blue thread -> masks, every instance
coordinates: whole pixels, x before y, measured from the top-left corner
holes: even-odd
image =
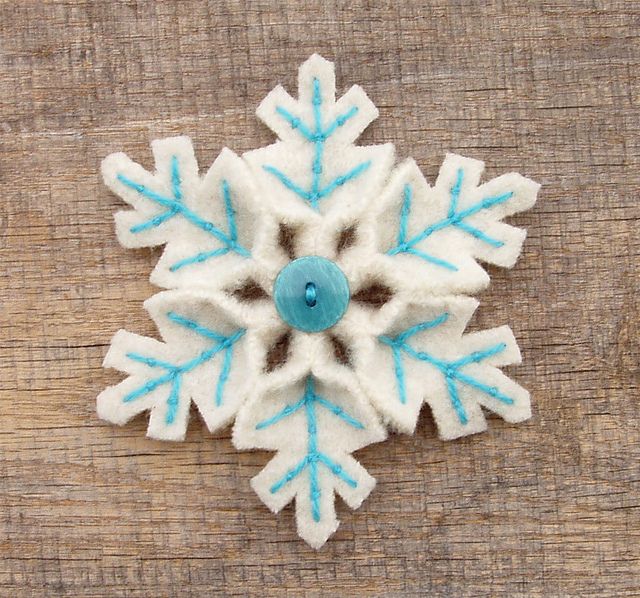
[[[167,402],[167,412],[165,417],[165,421],[168,426],[174,423],[178,408],[179,402],[179,395],[181,383],[181,374],[175,375],[172,383],[171,392]]]
[[[459,222],[454,224],[458,228],[462,230],[484,242],[496,248],[502,247],[504,244],[504,242],[495,239],[484,233],[478,229],[463,222]]]
[[[156,193],[132,181],[123,175],[119,174],[116,177],[123,183],[149,199],[165,207],[172,209],[176,214],[180,213],[195,226],[211,234],[224,243],[228,243],[230,239],[212,223],[201,218],[195,213],[185,206],[174,199],[167,198]]]
[[[245,329],[239,329],[234,335],[227,337],[223,342],[204,351],[190,362],[188,362],[182,366],[182,370],[190,371],[205,361],[207,361],[213,357],[219,352],[237,341],[245,333]]]
[[[165,369],[172,371],[176,369],[174,365],[151,357],[143,356],[139,354],[135,353],[127,353],[126,357],[134,361],[137,361],[146,365],[153,368],[157,367]]]
[[[280,115],[291,125],[292,129],[297,129],[306,139],[310,141],[314,141],[314,135],[311,131],[304,123],[301,119],[293,115],[283,107],[277,106],[275,111]]]
[[[468,422],[468,418],[466,412],[462,403],[459,397],[458,392],[453,379],[453,376],[448,373],[445,376],[445,380],[451,401],[455,411],[458,416],[459,421],[465,426]]]
[[[456,370],[455,376],[454,377],[470,386],[474,387],[488,395],[505,404],[510,405],[514,403],[513,399],[505,395],[498,390],[498,388],[486,385],[471,377]]]
[[[320,519],[320,512],[319,507],[320,491],[318,481],[317,463],[318,459],[317,438],[317,424],[315,410],[313,401],[306,401],[305,408],[307,420],[308,442],[308,460],[310,467],[310,499],[312,507],[312,514],[314,521],[318,522]],[[309,382],[307,382],[307,387],[312,394],[314,389],[309,386]]]
[[[358,112],[358,107],[352,105],[344,114],[337,116],[331,124],[323,130],[323,136],[325,139],[329,137],[334,133],[336,129],[342,126],[351,118]]]
[[[398,246],[403,246],[406,240],[408,226],[408,220],[411,208],[412,196],[412,187],[406,183],[403,189],[403,202],[401,210],[398,237]]]
[[[132,401],[151,392],[156,388],[172,380],[176,373],[172,371],[166,374],[146,383],[137,389],[129,393],[123,398],[123,402],[127,403]]]
[[[233,208],[230,189],[227,180],[222,180],[221,184],[223,200],[225,207],[226,219],[229,232],[229,238],[224,247],[199,253],[191,257],[182,259],[170,266],[170,271],[174,272],[186,266],[197,263],[202,263],[212,258],[222,256],[232,251],[244,257],[250,257],[250,252],[237,243],[237,228],[235,218],[235,212]]]
[[[407,329],[395,337],[397,341],[404,342],[413,336],[419,333],[436,327],[446,322],[449,318],[449,314],[445,312],[433,320],[422,322]]]
[[[168,319],[184,327],[192,330],[204,337],[217,342],[221,343],[225,341],[227,337],[200,325],[196,322],[173,312],[168,312],[167,315]]]
[[[402,356],[401,345],[413,336],[423,331],[434,328],[447,321],[449,314],[444,313],[434,319],[417,324],[407,329],[393,338],[385,336],[379,337],[379,341],[391,347],[394,364],[394,368],[398,389],[399,399],[402,404],[406,404],[407,400],[405,375],[402,360]]]
[[[237,240],[237,229],[235,219],[235,211],[232,205],[231,196],[229,186],[227,180],[222,180],[222,189],[226,215],[228,225],[230,240],[235,243]]]
[[[316,458],[310,461],[310,496],[312,507],[312,516],[315,522],[320,522],[320,507],[319,503],[321,495],[318,479],[317,462]]]
[[[313,377],[307,378],[305,392],[302,398],[294,404],[285,406],[282,410],[273,416],[257,424],[255,429],[260,430],[269,427],[294,414],[309,402],[313,402],[319,404],[326,409],[339,417],[348,424],[357,429],[364,429],[364,425],[352,417],[341,408],[330,401],[314,393]]]
[[[419,250],[413,248],[409,248],[403,252],[409,254],[414,255],[426,261],[434,264],[451,271],[458,271],[457,266],[445,260],[428,254]]]
[[[183,259],[169,267],[170,271],[174,272],[185,266],[197,263],[201,263],[211,258],[221,256],[232,251],[245,258],[250,257],[250,252],[237,242],[237,230],[235,218],[235,212],[232,205],[230,189],[227,181],[223,180],[221,184],[229,235],[225,233],[212,223],[203,219],[181,202],[183,198],[179,168],[179,162],[177,156],[173,156],[171,162],[171,172],[172,198],[165,197],[132,180],[121,174],[117,174],[117,179],[125,185],[168,210],[142,223],[130,227],[130,232],[136,234],[157,227],[179,214],[196,227],[208,233],[223,243],[224,247],[215,250],[199,253],[195,256]]]
[[[216,343],[200,353],[197,357],[180,365],[173,364],[147,356],[131,352],[125,354],[130,360],[142,363],[152,368],[159,368],[167,370],[167,373],[147,382],[123,397],[122,402],[128,403],[150,393],[158,387],[171,382],[171,389],[167,402],[167,410],[165,422],[168,426],[174,423],[179,403],[179,394],[183,376],[202,364],[214,358],[220,351],[225,350],[225,355],[216,390],[216,407],[222,404],[224,386],[228,379],[232,365],[233,349],[234,344],[245,334],[246,329],[239,329],[230,336],[226,336],[202,326],[196,322],[172,312],[167,312],[168,319],[186,328],[194,331],[204,337]]]
[[[321,197],[320,194],[320,182],[322,171],[322,161],[324,145],[323,141],[317,140],[314,145],[314,159],[312,165],[312,171],[313,175],[312,180],[312,185],[310,195],[311,206],[315,209],[317,209],[317,203]]]
[[[179,171],[179,165],[177,156],[173,155],[171,163],[171,171],[172,189],[174,197],[176,201],[181,202],[182,200],[181,181]]]
[[[456,180],[450,191],[450,200],[447,217],[425,228],[422,232],[407,240],[408,219],[411,211],[411,186],[406,183],[403,189],[403,200],[400,212],[397,245],[385,252],[389,255],[397,255],[403,253],[413,255],[440,267],[453,271],[458,271],[457,267],[450,262],[415,249],[415,246],[436,232],[444,229],[453,226],[496,248],[504,246],[504,242],[493,238],[482,231],[464,222],[465,219],[479,212],[509,200],[515,193],[508,192],[495,196],[487,197],[464,210],[458,212],[458,205],[464,177],[464,171],[461,167],[456,174]]]
[[[322,99],[321,94],[319,79],[315,78],[313,80],[313,90],[312,103],[314,112],[314,116],[316,127],[316,133],[322,129],[320,108],[322,103]]]
[[[224,388],[229,377],[232,363],[233,353],[233,344],[229,344],[225,349],[223,365],[219,376],[216,391],[216,406],[220,406],[222,404]]]
[[[503,203],[512,197],[515,193],[511,192],[507,192],[500,195],[486,198],[463,211],[457,213],[455,217],[456,221],[461,221],[469,216],[499,204]]]
[[[311,168],[311,184],[309,190],[304,189],[293,181],[284,173],[276,167],[269,165],[263,165],[263,169],[277,178],[284,186],[309,203],[313,209],[318,209],[318,202],[332,193],[340,186],[358,176],[369,167],[370,161],[362,163],[343,175],[338,176],[330,183],[322,188],[323,162],[325,143],[332,135],[358,112],[358,106],[352,106],[345,112],[337,116],[327,127],[323,127],[322,114],[322,94],[319,80],[314,77],[312,85],[312,104],[314,125],[312,130],[299,118],[280,106],[275,108],[277,114],[283,117],[293,129],[297,131],[308,141],[314,144],[314,153]]]
[[[263,165],[263,169],[277,177],[283,185],[291,190],[295,193],[300,197],[308,201],[311,201],[311,195],[293,182],[283,173],[275,167],[267,165]]]
[[[275,493],[302,473],[309,466],[310,499],[313,520],[319,522],[321,517],[320,508],[321,493],[318,476],[318,463],[321,463],[336,476],[353,488],[357,487],[357,482],[346,473],[340,464],[335,462],[327,455],[318,449],[317,416],[315,406],[319,405],[327,410],[355,429],[364,429],[364,425],[347,413],[340,407],[315,393],[315,383],[312,376],[308,376],[305,382],[305,389],[302,399],[293,404],[285,407],[275,415],[255,425],[255,430],[263,430],[300,411],[304,406],[308,432],[307,455],[270,487],[270,492]]]
[[[367,161],[360,164],[345,174],[337,177],[318,193],[320,199],[321,199],[329,195],[338,187],[353,179],[369,168],[371,161]]]
[[[331,470],[333,474],[339,477],[344,481],[350,486],[354,488],[357,487],[357,482],[346,473],[340,465],[332,460],[326,455],[323,453],[319,453],[318,456],[319,460],[327,466]]]
[[[307,399],[306,395],[295,404],[286,406],[284,409],[275,415],[261,422],[256,425],[256,430],[260,430],[264,429],[297,412],[300,408],[304,406]]]
[[[135,233],[142,232],[149,229],[154,228],[160,225],[174,216],[178,213],[178,209],[171,209],[166,212],[162,213],[148,221],[135,225],[130,228],[130,232]]]
[[[500,343],[483,351],[474,352],[465,357],[453,362],[452,365],[459,367],[473,363],[477,363],[485,359],[501,352],[505,350],[507,346],[505,343]]]
[[[352,417],[339,406],[317,395],[315,397],[315,402],[324,407],[338,417],[351,426],[356,429],[364,429],[364,425]]]
[[[448,212],[448,217],[452,218],[456,215],[457,206],[461,190],[464,174],[463,169],[459,168],[456,175],[456,181],[451,189],[450,196],[450,204]]]
[[[407,400],[406,387],[406,383],[404,373],[404,367],[402,363],[402,354],[400,349],[398,346],[392,345],[392,354],[394,362],[394,370],[398,387],[399,399],[401,404],[406,404]]]
[[[319,198],[320,183],[320,179],[322,172],[322,159],[324,143],[324,139],[318,137],[315,142],[314,147],[314,158],[312,166],[313,178],[312,176],[311,199],[314,209]],[[315,133],[319,136],[322,129],[322,117],[321,110],[322,98],[320,90],[320,85],[318,79],[314,77],[313,84],[313,95],[312,99],[315,128]]]
[[[308,456],[300,461],[294,468],[290,470],[277,482],[271,486],[270,491],[271,493],[275,493],[279,491],[282,487],[299,475],[306,467],[308,463]]]
[[[403,352],[414,359],[428,363],[437,368],[444,375],[451,403],[458,416],[460,422],[465,426],[468,422],[468,418],[457,389],[455,382],[459,382],[476,389],[508,405],[512,405],[514,400],[500,392],[498,388],[487,385],[459,370],[465,366],[475,363],[479,363],[492,356],[500,353],[508,347],[505,343],[499,343],[483,350],[474,352],[454,361],[445,361],[423,351],[418,351],[406,343],[410,338],[420,332],[434,328],[447,321],[449,314],[444,313],[435,319],[418,324],[407,329],[393,337],[383,335],[378,337],[379,342],[391,347],[395,374],[398,389],[399,399],[402,404],[407,402],[405,375],[402,359]]]
[[[306,284],[305,291],[305,300],[306,304],[310,307],[314,307],[317,302],[317,291],[315,283],[310,282]]]
[[[231,250],[227,246],[213,250],[199,253],[193,256],[180,260],[169,267],[170,272],[174,272],[186,266],[196,263],[201,263],[206,261],[211,258],[227,254]]]

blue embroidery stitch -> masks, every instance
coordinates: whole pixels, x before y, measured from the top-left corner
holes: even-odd
[[[314,77],[313,84],[312,104],[314,119],[313,131],[299,118],[280,106],[274,110],[308,141],[314,144],[314,156],[311,167],[312,178],[310,190],[306,190],[294,182],[278,168],[270,165],[263,165],[263,169],[277,178],[284,186],[309,203],[311,207],[317,210],[319,201],[333,193],[335,189],[362,174],[370,166],[371,161],[363,162],[342,175],[338,176],[322,187],[323,158],[326,141],[338,128],[342,126],[358,112],[358,108],[354,105],[344,113],[338,116],[327,126],[323,128],[322,115],[322,97],[319,80]]]
[[[231,370],[234,344],[245,334],[246,330],[241,328],[231,335],[226,336],[202,326],[196,322],[173,312],[167,312],[167,318],[179,325],[185,327],[210,340],[215,341],[213,345],[200,353],[197,357],[181,365],[177,365],[157,359],[132,352],[127,353],[127,357],[132,360],[154,368],[166,370],[166,374],[153,379],[127,394],[122,400],[126,403],[139,398],[151,392],[160,386],[171,383],[170,395],[167,401],[167,411],[165,419],[166,424],[170,425],[174,423],[179,404],[179,394],[183,375],[215,357],[220,351],[224,351],[223,365],[217,383],[215,398],[216,406],[221,406],[223,399],[223,392]]]
[[[456,381],[475,388],[504,403],[510,405],[514,403],[513,399],[503,394],[495,387],[491,387],[460,371],[463,367],[472,363],[478,363],[506,349],[506,343],[500,343],[481,351],[474,352],[460,359],[452,361],[441,360],[426,352],[416,350],[407,343],[410,338],[419,332],[436,327],[447,321],[449,315],[445,312],[437,318],[409,328],[394,337],[383,335],[378,338],[379,342],[391,347],[400,403],[406,404],[406,387],[404,369],[402,358],[403,352],[410,357],[420,361],[426,362],[437,368],[444,376],[451,402],[460,422],[465,426],[468,422],[468,417],[459,396]]]
[[[353,488],[357,487],[357,482],[346,473],[340,465],[318,449],[318,433],[317,428],[316,405],[320,405],[355,429],[364,429],[364,425],[347,413],[340,407],[320,396],[315,393],[315,383],[312,376],[308,376],[305,385],[305,391],[301,400],[285,407],[275,415],[255,425],[256,430],[262,430],[273,425],[297,412],[304,407],[306,416],[308,437],[307,454],[297,465],[271,486],[270,493],[276,493],[289,482],[294,479],[308,467],[310,478],[310,496],[314,521],[320,521],[320,501],[321,495],[318,477],[318,463],[322,464],[336,476]]]
[[[458,204],[465,171],[459,167],[456,176],[456,180],[450,191],[450,202],[447,217],[425,228],[422,232],[407,240],[408,221],[411,209],[412,189],[409,184],[405,184],[403,191],[403,202],[401,208],[397,245],[386,252],[389,256],[403,253],[414,255],[426,261],[451,271],[459,270],[454,264],[416,249],[415,246],[437,231],[453,226],[496,248],[502,247],[505,243],[493,238],[463,220],[481,211],[509,200],[515,193],[509,192],[495,196],[486,198],[464,210],[458,212]]]
[[[305,300],[306,304],[310,307],[314,307],[317,302],[317,289],[315,283],[309,281],[305,288]]]
[[[172,198],[165,197],[130,179],[122,174],[116,175],[120,182],[161,206],[169,209],[145,222],[133,226],[129,229],[134,234],[154,228],[177,215],[180,214],[193,225],[210,234],[223,243],[223,247],[213,250],[199,253],[191,257],[183,259],[170,266],[170,271],[174,272],[185,266],[196,263],[201,263],[209,259],[227,254],[232,251],[243,257],[250,257],[250,252],[238,243],[238,236],[234,210],[232,205],[230,188],[227,181],[223,180],[221,184],[223,198],[229,232],[225,233],[212,223],[203,219],[182,203],[183,197],[177,156],[172,156],[171,171]]]

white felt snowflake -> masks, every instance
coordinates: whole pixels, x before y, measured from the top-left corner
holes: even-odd
[[[433,187],[428,184],[413,160],[395,166],[393,145],[356,146],[353,142],[378,113],[361,88],[354,86],[336,102],[333,65],[315,54],[300,67],[298,100],[277,86],[259,106],[257,114],[278,136],[278,142],[239,157],[225,148],[205,175],[200,175],[189,138],[177,137],[152,142],[156,170],[153,174],[120,153],[106,157],[102,167],[105,183],[134,209],[116,214],[118,238],[127,247],[167,245],[150,279],[165,290],[145,302],[164,342],[122,331],[116,333],[104,364],[127,373],[127,379],[98,396],[98,414],[107,420],[121,425],[140,412],[150,411],[148,435],[156,439],[183,440],[192,401],[212,432],[234,421],[233,442],[240,449],[264,448],[278,453],[251,483],[259,496],[275,512],[295,498],[299,534],[311,545],[319,548],[336,529],[335,493],[356,509],[376,483],[350,453],[385,438],[387,428],[412,433],[423,401],[429,404],[442,438],[451,439],[486,429],[483,407],[514,423],[530,417],[529,394],[498,369],[520,361],[519,350],[508,326],[465,335],[464,330],[478,303],[465,295],[484,288],[490,280],[476,259],[509,268],[518,256],[526,233],[501,222],[504,217],[533,206],[539,185],[513,172],[480,185],[482,162],[449,154]]]

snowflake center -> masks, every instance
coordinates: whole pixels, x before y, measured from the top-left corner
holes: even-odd
[[[307,256],[292,261],[280,271],[276,279],[274,289],[274,301],[279,315],[288,325],[305,332],[320,332],[333,326],[344,316],[350,299],[350,292],[347,279],[342,270],[333,262],[320,256]]]

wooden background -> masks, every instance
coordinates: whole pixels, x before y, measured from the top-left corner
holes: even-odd
[[[471,596],[627,596],[640,594],[638,266],[640,7],[637,1],[368,2],[210,1],[0,0],[1,61],[0,86],[0,257],[2,265],[0,288],[0,595],[5,596],[183,596],[218,595]],[[382,113],[364,135],[363,143],[394,141],[401,158],[412,154],[432,180],[447,149],[487,161],[488,177],[514,169],[544,184],[537,207],[513,220],[530,230],[524,253],[514,271],[491,270],[493,279],[473,326],[510,323],[522,347],[525,363],[509,371],[533,393],[536,416],[518,427],[492,419],[489,433],[449,443],[440,442],[426,412],[414,437],[395,436],[358,454],[379,485],[358,512],[340,505],[341,528],[319,553],[297,538],[292,509],[272,517],[248,484],[270,455],[234,451],[227,431],[213,438],[194,420],[184,445],[146,440],[143,419],[119,429],[96,420],[95,394],[121,377],[100,367],[111,336],[120,326],[144,334],[155,334],[141,303],[155,291],[146,280],[159,253],[123,250],[116,242],[111,214],[122,205],[101,183],[97,166],[106,153],[122,150],[148,165],[150,139],[179,133],[192,135],[201,164],[208,165],[224,144],[239,152],[270,142],[271,136],[253,115],[258,103],[278,81],[295,93],[296,67],[315,50],[337,62],[339,91],[360,82]]]

